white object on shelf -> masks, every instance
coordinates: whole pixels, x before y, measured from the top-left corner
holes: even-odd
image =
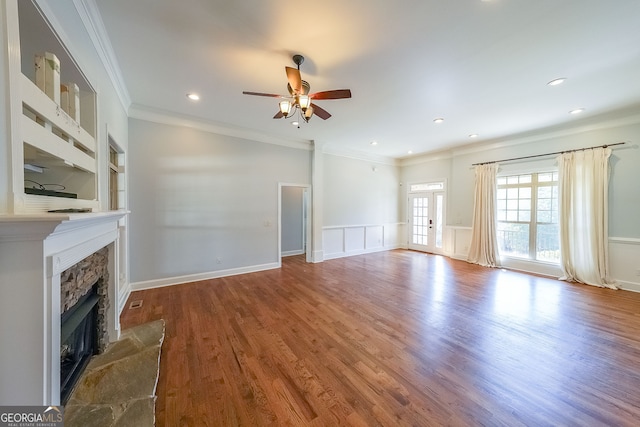
[[[40,173],[44,173],[45,168],[41,166],[25,163],[24,166],[24,170],[26,171]]]
[[[80,104],[79,89],[76,84],[71,82],[72,83],[63,84],[60,86],[61,96],[61,100],[60,104],[64,111],[74,120],[79,123],[80,121]]]
[[[40,55],[35,55],[35,63],[36,85],[50,98],[57,104],[60,105],[60,62],[56,55],[50,52],[46,52]]]

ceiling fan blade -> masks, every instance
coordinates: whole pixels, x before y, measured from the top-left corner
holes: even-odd
[[[322,119],[325,120],[331,117],[331,114],[317,105],[312,103],[311,102],[311,106],[313,107],[313,113]]]
[[[288,81],[291,87],[295,92],[296,94],[300,94],[302,90],[302,81],[301,76],[299,70],[291,67],[285,67],[286,72]]]
[[[283,113],[281,112],[283,111],[278,111],[278,113],[272,118],[277,119],[279,119],[284,117]]]
[[[318,92],[310,95],[310,99],[326,100],[331,99],[340,99],[351,98],[351,91],[348,89],[340,89],[338,90],[333,90]]]
[[[246,95],[262,96],[269,97],[281,98],[284,96],[276,94],[261,93],[257,92],[243,91],[242,93]]]

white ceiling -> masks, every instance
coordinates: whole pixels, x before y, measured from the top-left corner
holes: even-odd
[[[409,149],[415,154],[434,152],[478,141],[498,140],[543,128],[574,125],[579,121],[614,112],[618,114],[640,109],[640,0],[329,0],[309,2],[274,0],[95,0],[109,37],[134,108],[158,110],[232,128],[240,128],[278,138],[318,141],[333,149],[399,158],[407,157]],[[286,94],[285,66],[295,66],[290,58],[297,52],[307,58],[301,68],[302,78],[311,84],[311,92],[349,88],[354,96],[350,99],[317,101],[334,116],[325,121],[317,117],[297,128],[285,120],[274,120],[278,99],[243,95],[242,90]],[[198,92],[202,98],[197,104],[186,99],[187,92]],[[562,86],[547,86],[547,82],[559,77],[568,78]],[[567,113],[576,108],[586,109],[580,116]],[[439,125],[432,121],[439,116],[446,120]],[[473,133],[480,135],[473,141],[468,136]]]

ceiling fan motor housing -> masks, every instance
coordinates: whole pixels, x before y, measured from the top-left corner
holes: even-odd
[[[310,90],[310,86],[308,82],[303,80],[301,80],[301,91],[299,95],[308,95]],[[287,89],[291,96],[295,96],[296,94],[295,92],[289,83],[287,85]]]

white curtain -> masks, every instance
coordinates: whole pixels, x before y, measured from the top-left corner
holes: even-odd
[[[496,177],[499,164],[493,163],[494,164],[478,165],[475,169],[475,187],[471,242],[467,261],[473,263],[489,267],[498,267],[500,264],[497,238],[496,221],[497,190]]]
[[[598,148],[561,154],[557,159],[559,167],[559,218],[562,277],[559,279],[615,289],[618,285],[609,277],[608,260],[608,188],[610,148]]]

